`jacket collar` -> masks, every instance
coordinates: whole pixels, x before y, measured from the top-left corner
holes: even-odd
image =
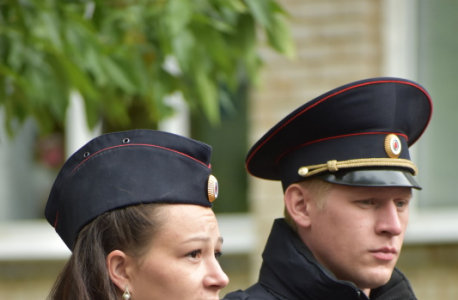
[[[306,299],[339,299],[343,300],[364,299],[368,299],[366,295],[351,282],[338,280],[334,275],[317,261],[311,252],[305,245],[294,231],[289,228],[284,219],[277,219],[274,223],[272,230],[263,253],[263,263],[261,268],[259,282],[272,293],[277,294],[279,298],[299,300]],[[416,299],[406,278],[396,268],[392,277],[387,284],[371,292],[371,299],[385,299],[390,295],[396,295],[398,299]],[[400,295],[404,295],[404,297],[399,298]]]

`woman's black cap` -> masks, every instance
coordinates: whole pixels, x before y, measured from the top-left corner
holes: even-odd
[[[308,177],[318,177],[332,183],[360,186],[403,186],[420,188],[413,178],[417,171],[416,167],[410,160],[409,147],[416,142],[425,130],[430,120],[432,111],[432,103],[429,95],[425,89],[417,83],[405,79],[384,77],[361,80],[334,89],[306,103],[288,115],[266,133],[250,150],[246,159],[246,167],[249,173],[257,177],[273,180],[281,180],[284,190],[292,183],[301,181]]]
[[[210,207],[217,196],[218,187],[216,180],[211,174],[210,158],[211,154],[211,147],[203,143],[174,134],[151,130],[133,130],[106,134],[93,139],[72,155],[65,163],[59,173],[51,190],[45,211],[46,218],[69,248],[73,249],[79,231],[88,223],[105,212],[128,206],[150,203],[162,203],[191,204]]]

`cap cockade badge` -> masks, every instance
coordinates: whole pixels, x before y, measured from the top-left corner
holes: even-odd
[[[207,188],[208,194],[208,200],[211,202],[215,201],[218,196],[219,189],[218,184],[218,182],[215,176],[211,175],[210,175],[208,179],[208,184]]]
[[[389,157],[392,158],[398,158],[401,152],[401,142],[399,138],[394,134],[388,134],[385,140],[385,150]]]

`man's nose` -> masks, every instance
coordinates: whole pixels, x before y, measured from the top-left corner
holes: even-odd
[[[403,228],[401,220],[400,214],[394,202],[390,202],[390,203],[380,208],[377,221],[376,228],[376,232],[379,234],[384,234],[394,236],[400,235],[403,231]]]

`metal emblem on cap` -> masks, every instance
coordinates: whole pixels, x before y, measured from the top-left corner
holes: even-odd
[[[389,157],[392,158],[398,158],[400,154],[402,149],[401,142],[399,138],[399,137],[394,134],[389,134],[385,139],[385,150]]]
[[[211,202],[215,201],[218,196],[219,189],[218,182],[215,176],[211,175],[210,175],[208,179],[208,184],[207,188],[208,194],[208,200]]]

